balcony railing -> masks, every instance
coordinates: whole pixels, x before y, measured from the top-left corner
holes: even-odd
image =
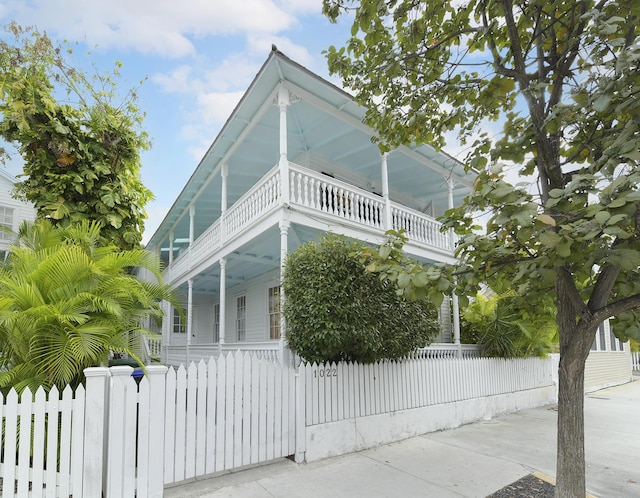
[[[385,200],[380,196],[336,179],[290,163],[289,168],[289,196],[291,205],[298,206],[327,218],[339,218],[354,226],[381,233],[389,229],[403,230],[410,241],[429,246],[449,253],[453,251],[452,241],[449,235],[440,232],[441,224],[428,215],[390,201],[388,215],[385,215],[387,207]],[[279,168],[275,166],[264,177],[229,208],[222,218],[215,221],[191,246],[172,262],[164,278],[172,280],[184,274],[207,259],[227,241],[282,204],[282,188]]]
[[[430,216],[390,201],[391,220],[385,222],[385,200],[381,197],[343,182],[290,163],[290,199],[292,203],[364,226],[385,231],[389,229],[404,231],[409,240],[447,251],[453,251],[450,235],[440,232],[441,224]]]

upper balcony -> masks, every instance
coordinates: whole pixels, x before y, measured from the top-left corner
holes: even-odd
[[[348,227],[350,234],[359,233],[366,239],[381,238],[388,229],[404,230],[410,244],[450,258],[453,253],[451,236],[440,231],[441,225],[433,217],[390,200],[386,201],[383,197],[340,180],[293,163],[289,163],[289,210],[298,215],[295,222],[304,224],[304,219],[323,222],[330,226]],[[222,255],[226,246],[239,237],[255,230],[258,224],[284,207],[280,169],[276,165],[216,220],[189,246],[174,252],[175,258],[165,271],[165,281],[174,281],[184,276],[190,271]]]

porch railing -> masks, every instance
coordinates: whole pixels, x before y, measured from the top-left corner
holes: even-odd
[[[390,220],[385,220],[386,201],[380,196],[331,177],[318,173],[295,164],[289,163],[290,203],[320,213],[325,216],[339,218],[358,226],[382,233],[388,229],[404,230],[407,237],[411,241],[449,252],[453,250],[450,235],[440,232],[441,224],[430,216],[397,203],[390,201]],[[168,269],[165,279],[173,280],[203,262],[233,236],[237,235],[261,217],[280,205],[282,198],[282,184],[278,167],[272,169],[255,185],[231,206],[222,219],[217,220],[193,242],[191,246],[174,260]]]
[[[436,343],[428,346],[428,347],[419,349],[412,356],[416,358],[435,358],[439,359],[448,358],[471,358],[480,356],[478,346],[471,344],[456,344]]]
[[[225,343],[221,345],[217,343],[206,344],[178,345],[168,345],[164,347],[164,360],[167,364],[176,366],[192,362],[198,362],[203,359],[206,363],[211,358],[218,358],[221,352],[224,354],[237,351],[248,352],[260,359],[272,361],[280,361],[280,341],[265,341],[263,342],[255,342],[249,343],[245,342]]]
[[[453,250],[449,234],[440,232],[441,224],[428,215],[390,201],[391,217],[389,227],[384,222],[385,202],[382,197],[341,181],[294,164],[290,164],[290,199],[292,203],[376,229],[387,230],[387,229],[404,230],[409,240],[425,244],[448,251]]]
[[[290,164],[290,198],[291,202],[302,206],[374,228],[384,229],[384,202],[382,198],[325,175]]]
[[[176,366],[192,362],[207,361],[212,357],[217,359],[221,352],[225,354],[231,352],[248,352],[260,359],[271,361],[280,361],[282,352],[280,341],[244,342],[225,343],[221,345],[217,343],[208,344],[180,345],[170,345],[164,347],[165,356],[164,360],[167,364]],[[420,349],[410,356],[414,358],[442,359],[451,358],[470,358],[479,357],[478,345],[462,344],[446,344],[432,344],[425,348]],[[292,358],[287,358],[285,363],[289,363]],[[285,348],[285,354],[290,352]],[[300,363],[295,360],[295,364]]]

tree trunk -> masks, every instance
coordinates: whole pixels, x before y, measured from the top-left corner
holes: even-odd
[[[586,493],[585,459],[584,442],[584,372],[585,360],[565,358],[561,354],[559,373],[558,412],[557,429],[557,467],[556,474],[557,480],[555,498],[584,498]]]
[[[586,360],[595,336],[598,324],[577,319],[577,311],[569,299],[567,286],[574,283],[560,277],[556,284],[558,310],[557,319],[560,341],[560,351],[557,434],[557,462],[555,498],[584,498],[586,493],[584,435],[584,373]]]

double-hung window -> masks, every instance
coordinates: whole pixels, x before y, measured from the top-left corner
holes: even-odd
[[[280,325],[281,321],[280,314],[280,286],[276,286],[268,288],[268,306],[269,328],[269,336],[271,340],[275,340],[280,339]]]
[[[241,296],[237,297],[236,304],[236,326],[237,338],[238,342],[242,342],[246,340],[246,295]]]

